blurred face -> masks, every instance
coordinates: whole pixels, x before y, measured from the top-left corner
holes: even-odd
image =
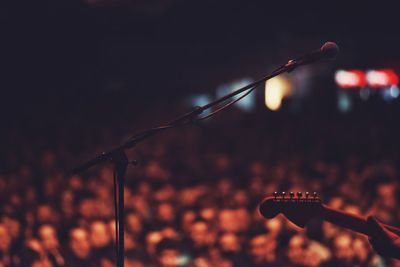
[[[239,230],[240,224],[239,220],[237,220],[237,215],[235,211],[230,209],[223,209],[219,214],[219,226],[222,231],[233,232],[235,232]]]
[[[94,192],[98,197],[99,198],[106,201],[111,198],[110,193],[110,192],[109,188],[101,185],[97,185]],[[124,192],[125,193],[124,198],[125,196],[125,202],[128,202],[129,200],[130,195],[131,197],[130,191],[126,188]]]
[[[171,222],[174,220],[175,216],[174,213],[175,215],[174,209],[171,204],[167,203],[163,203],[158,206],[158,216],[161,221],[167,222]]]
[[[265,166],[260,162],[252,162],[249,168],[250,174],[253,176],[262,176],[264,174],[265,170]]]
[[[89,199],[85,199],[81,201],[79,207],[79,211],[82,216],[87,219],[93,217],[94,213],[95,213],[96,207],[94,201],[95,200]]]
[[[323,221],[322,226],[323,232],[327,239],[331,240],[332,239],[339,233],[340,229],[336,226],[330,223],[324,222]]]
[[[207,224],[205,222],[201,221],[200,222],[196,222],[193,224],[192,225],[191,229],[190,236],[193,242],[197,245],[202,245],[207,244],[208,238],[208,234],[209,228]]]
[[[192,223],[195,219],[196,217],[196,213],[194,211],[190,210],[186,211],[185,211],[182,216],[182,222],[181,222],[183,230],[186,232],[190,232],[190,230]]]
[[[79,190],[83,188],[83,184],[82,179],[78,176],[72,176],[68,179],[69,185],[73,190]]]
[[[212,221],[215,218],[216,214],[216,209],[212,207],[209,207],[201,209],[200,214],[201,217],[208,221]]]
[[[101,221],[96,221],[91,224],[90,240],[92,245],[96,248],[100,248],[104,247],[108,245],[111,239],[110,234],[105,223]]]
[[[389,183],[385,183],[378,186],[377,191],[377,196],[382,205],[387,208],[395,208],[397,203],[396,198],[396,186],[393,184]]]
[[[304,247],[305,243],[305,238],[299,235],[295,235],[290,239],[288,249],[288,256],[291,262],[299,264],[302,264],[304,255],[305,255],[305,251]]]
[[[141,182],[137,187],[137,189],[139,193],[140,194],[145,196],[150,194],[151,192],[151,187],[148,183],[144,182]]]
[[[61,207],[63,215],[69,217],[73,216],[74,212],[73,204],[74,202],[74,194],[72,191],[68,190],[62,193]]]
[[[133,196],[131,199],[132,204],[136,211],[140,214],[147,216],[149,210],[149,206],[145,198],[140,196]]]
[[[125,245],[125,249],[128,250],[132,250],[136,248],[136,243],[132,235],[127,232],[125,232],[124,235],[125,240],[124,241]]]
[[[251,179],[249,186],[249,188],[252,194],[260,194],[263,187],[263,183],[261,178],[259,177],[255,177]]]
[[[80,258],[84,259],[88,257],[90,252],[90,245],[88,235],[86,231],[84,229],[80,228],[76,228],[72,230],[71,229],[70,236],[70,244],[69,244],[72,251],[78,258]]]
[[[235,214],[236,218],[235,222],[237,222],[238,231],[239,230],[243,231],[247,230],[250,225],[250,215],[247,209],[243,208],[242,208],[235,210]]]
[[[160,254],[159,259],[160,265],[163,267],[173,267],[178,266],[178,257],[179,255],[177,250],[173,249],[164,249]]]
[[[126,219],[127,221],[127,228],[133,233],[137,234],[141,232],[142,228],[142,224],[140,219],[139,216],[133,213],[129,213],[131,214],[128,214]]]
[[[53,221],[53,217],[54,213],[52,209],[49,205],[42,205],[38,207],[37,213],[38,221],[42,223]]]
[[[65,204],[65,203],[69,204],[73,204],[74,198],[74,193],[72,191],[68,190],[62,193],[62,203],[60,204]]]
[[[226,195],[230,193],[232,189],[232,182],[228,179],[223,179],[217,184],[217,188],[221,195]]]
[[[3,218],[4,224],[7,229],[11,239],[15,239],[19,237],[21,228],[20,222],[17,220],[12,218],[6,217],[7,218]]]
[[[272,219],[270,219],[265,221],[265,224],[266,230],[267,228],[271,235],[276,236],[281,232],[282,226],[282,222],[280,218],[281,217],[276,217]]]
[[[170,227],[166,227],[161,230],[161,232],[163,237],[166,238],[173,239],[177,239],[179,238],[179,234],[178,233],[174,228]]]
[[[175,193],[175,191],[173,187],[169,185],[164,187],[158,191],[153,195],[156,200],[161,202],[163,201],[167,201],[173,198]]]
[[[8,251],[10,246],[11,240],[11,238],[6,227],[5,226],[0,224],[0,251]]]
[[[163,237],[161,233],[162,232],[154,231],[149,233],[148,233],[146,237],[146,244],[147,252],[152,255],[155,253],[156,245],[161,241]]]
[[[365,241],[359,238],[358,238],[354,240],[353,244],[353,248],[354,252],[359,260],[362,261],[362,262],[367,260],[369,252],[369,250]]]
[[[321,263],[329,259],[331,256],[330,250],[326,247],[319,243],[315,241],[311,241],[305,250],[305,254],[303,256],[304,262],[303,260],[303,265],[313,267],[317,267],[321,266]]]
[[[53,226],[49,225],[44,225],[39,228],[39,236],[45,249],[49,251],[53,250],[58,248],[59,244],[59,243],[55,228]]]
[[[164,169],[160,166],[159,162],[155,161],[150,161],[145,168],[145,173],[148,177],[162,180],[166,178],[167,174],[166,174]]]
[[[275,240],[270,238],[269,239],[267,235],[260,235],[255,237],[250,240],[250,254],[254,260],[256,262],[260,262],[262,261],[275,250],[276,246],[276,242]]]
[[[343,210],[348,213],[359,215],[363,214],[362,213],[359,207],[352,205],[346,205]]]
[[[249,201],[247,193],[243,190],[240,190],[235,193],[233,198],[234,198],[235,203],[241,206],[245,206],[247,205]]]
[[[227,233],[223,235],[220,238],[219,242],[223,252],[239,252],[240,250],[240,243],[238,238],[235,234],[231,233]]]
[[[352,237],[346,234],[342,234],[338,236],[334,239],[335,256],[339,259],[348,262],[352,260],[354,255],[354,253],[352,247]]]

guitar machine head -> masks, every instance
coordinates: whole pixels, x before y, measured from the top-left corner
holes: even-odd
[[[311,219],[319,215],[322,207],[321,199],[318,196],[316,192],[311,193],[307,192],[304,193],[300,192],[295,193],[291,191],[288,195],[286,192],[277,193],[279,192],[274,192],[273,196],[268,197],[263,200],[259,206],[259,210],[263,217],[268,218],[272,218],[276,216],[281,213],[290,220],[297,225],[303,228],[307,223]]]

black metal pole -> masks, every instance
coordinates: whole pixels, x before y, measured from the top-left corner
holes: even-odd
[[[125,152],[121,150],[113,156],[111,160],[114,164],[114,173],[116,176],[114,180],[115,185],[114,186],[117,190],[114,192],[117,203],[115,203],[116,213],[116,222],[115,226],[116,230],[115,234],[116,236],[116,257],[117,267],[124,267],[124,231],[125,225],[124,214],[124,194],[125,176],[127,167],[129,162]]]

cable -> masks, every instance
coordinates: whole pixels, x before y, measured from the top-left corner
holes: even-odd
[[[224,105],[208,115],[197,119],[196,121],[201,121],[209,118],[212,117],[218,113],[234,104],[242,99],[251,93],[257,86],[253,86],[255,87],[249,88],[249,90],[247,92],[238,98],[230,102],[225,105]]]
[[[201,107],[197,107],[200,112],[196,114],[196,109],[187,114],[185,114],[189,116],[183,116],[169,122],[165,125],[149,129],[141,132],[132,136],[128,140],[128,142],[138,140],[159,131],[172,128],[179,126],[183,126],[193,122],[200,121],[207,119],[213,116],[227,108],[231,106],[245,97],[255,90],[260,83],[256,83],[253,87],[248,88],[246,93],[234,100],[224,105],[208,115],[200,118],[190,117],[189,115],[194,114],[192,115],[198,115],[211,107],[203,108],[208,105]],[[274,70],[269,76],[274,76],[279,73],[286,68],[286,64]],[[243,90],[242,88],[237,90]]]
[[[239,97],[239,98],[232,101],[215,111],[205,117],[184,121],[181,122],[177,121],[173,121],[163,126],[161,126],[149,129],[134,135],[129,138],[129,140],[133,140],[152,133],[153,132],[155,132],[180,126],[186,125],[194,121],[200,121],[204,119],[208,118],[214,115],[237,102],[246,96],[253,91],[256,87],[255,85],[254,87],[247,89],[250,91],[248,91],[243,95]]]
[[[201,121],[209,118],[213,116],[234,104],[242,99],[248,95],[256,89],[259,84],[257,84],[250,88],[249,88],[247,92],[238,98],[234,100],[219,108],[210,114],[204,117],[199,118],[196,120],[194,121]],[[278,73],[285,68],[286,64],[285,64],[274,70],[270,75],[274,75]]]

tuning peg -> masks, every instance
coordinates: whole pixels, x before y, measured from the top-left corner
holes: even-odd
[[[309,192],[305,192],[305,196],[307,200],[309,197]]]
[[[278,195],[279,195],[278,192],[274,192],[273,194],[275,199],[277,199]]]
[[[317,197],[317,192],[313,192],[313,196],[315,200]]]
[[[302,192],[297,192],[297,196],[299,200],[302,196]]]
[[[282,192],[282,199],[285,199],[286,193],[287,192]]]
[[[294,192],[290,192],[290,199],[293,199],[295,195]]]

